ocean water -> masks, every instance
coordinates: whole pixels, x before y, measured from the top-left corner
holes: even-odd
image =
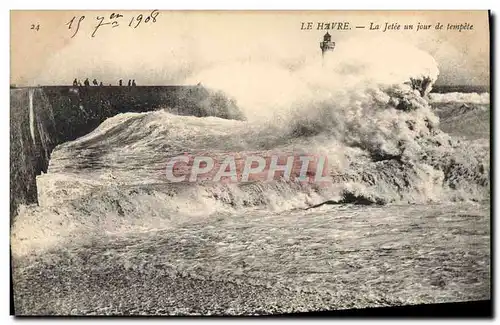
[[[165,158],[185,151],[196,152],[208,147],[221,153],[248,150],[266,152],[291,150],[285,138],[274,139],[278,145],[274,148],[265,148],[256,136],[241,137],[241,121],[177,116],[164,112],[120,115],[109,120],[88,136],[59,146],[53,153],[48,172],[37,179],[40,206],[23,206],[12,230],[12,242],[17,310],[21,313],[90,314],[192,314],[229,313],[236,314],[281,312],[458,301],[489,298],[490,222],[488,186],[474,161],[459,161],[463,145],[479,159],[489,154],[489,142],[485,134],[464,132],[463,128],[453,130],[457,120],[468,126],[485,113],[475,104],[458,103],[439,108],[455,110],[453,114],[442,113],[441,128],[448,129],[463,143],[441,153],[452,155],[457,172],[448,171],[448,187],[442,175],[437,182],[419,170],[409,168],[388,177],[400,163],[383,165],[366,157],[363,172],[379,181],[370,186],[370,179],[346,178],[325,190],[279,182],[262,184],[167,184],[162,173]],[[386,205],[327,204],[310,210],[306,208],[330,200],[339,200],[348,189],[370,198],[373,192],[387,201]],[[192,296],[200,288],[192,284],[200,280],[213,297],[212,302]],[[320,136],[309,142],[323,149],[333,139]],[[241,298],[256,289],[261,290],[250,303]],[[355,149],[337,147],[331,154],[352,153]],[[236,287],[230,289],[212,288],[216,282]],[[294,150],[300,150],[305,140],[293,140]],[[128,279],[123,283],[115,283],[114,277]],[[473,109],[460,111],[461,105],[469,105]],[[187,281],[187,287],[171,289]],[[164,304],[159,295],[171,302]],[[245,129],[247,133],[263,131]],[[475,180],[476,184],[458,178]]]

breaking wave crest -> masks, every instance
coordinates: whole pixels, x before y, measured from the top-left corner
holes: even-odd
[[[433,93],[429,94],[429,101],[432,103],[460,103],[481,104],[490,104],[490,97],[489,93],[468,93],[452,92],[450,93]]]
[[[294,209],[305,209],[323,202],[368,204],[421,203],[469,200],[480,201],[489,199],[489,144],[486,139],[474,141],[459,140],[440,130],[439,119],[426,100],[438,73],[436,63],[429,55],[413,48],[402,46],[402,52],[387,52],[382,62],[351,53],[364,53],[360,47],[371,45],[352,42],[355,51],[344,49],[327,58],[323,65],[314,63],[292,70],[267,63],[236,63],[201,71],[194,79],[201,80],[204,85],[223,92],[237,103],[244,120],[229,120],[212,117],[203,118],[174,115],[165,111],[121,114],[108,119],[88,135],[57,147],[52,154],[48,172],[37,178],[39,206],[23,206],[13,228],[13,253],[25,254],[60,237],[75,239],[81,231],[94,234],[121,233],[131,230],[171,227],[182,223],[203,222],[209,217],[262,208],[278,212]],[[177,184],[168,183],[164,177],[165,159],[187,152],[194,155],[208,153],[215,155],[254,153],[266,156],[274,153],[321,154],[328,157],[332,183],[328,186],[280,181],[252,183],[222,184],[215,183]],[[444,100],[435,96],[431,94],[431,101]],[[29,238],[29,244],[22,241]]]

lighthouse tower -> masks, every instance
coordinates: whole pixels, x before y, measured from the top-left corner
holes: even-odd
[[[326,52],[333,51],[335,47],[335,42],[332,42],[331,39],[331,35],[327,32],[324,36],[323,40],[324,41],[320,42],[320,47],[322,51],[322,57],[324,57]]]

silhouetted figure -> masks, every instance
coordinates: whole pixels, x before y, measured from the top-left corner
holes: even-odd
[[[129,88],[131,85],[131,80],[129,79],[128,84]]]
[[[92,83],[93,83],[94,86],[97,86],[98,84],[98,82],[95,78]]]
[[[73,82],[73,86],[78,86],[78,81],[76,77]]]
[[[99,85],[101,88],[103,86],[103,82],[101,81]]]
[[[90,82],[88,78],[86,78],[84,82],[85,87],[86,86],[90,86]]]
[[[136,86],[136,84],[135,80],[136,79],[132,80],[132,86]]]
[[[123,84],[123,82],[121,78],[119,81],[119,86],[122,86]]]

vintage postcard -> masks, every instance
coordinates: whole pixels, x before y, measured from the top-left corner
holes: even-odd
[[[10,241],[13,300],[15,315],[268,315],[341,311],[352,309],[467,302],[490,300],[490,206],[490,13],[486,11],[167,11],[154,8],[150,10],[68,11],[11,11],[10,148]]]

